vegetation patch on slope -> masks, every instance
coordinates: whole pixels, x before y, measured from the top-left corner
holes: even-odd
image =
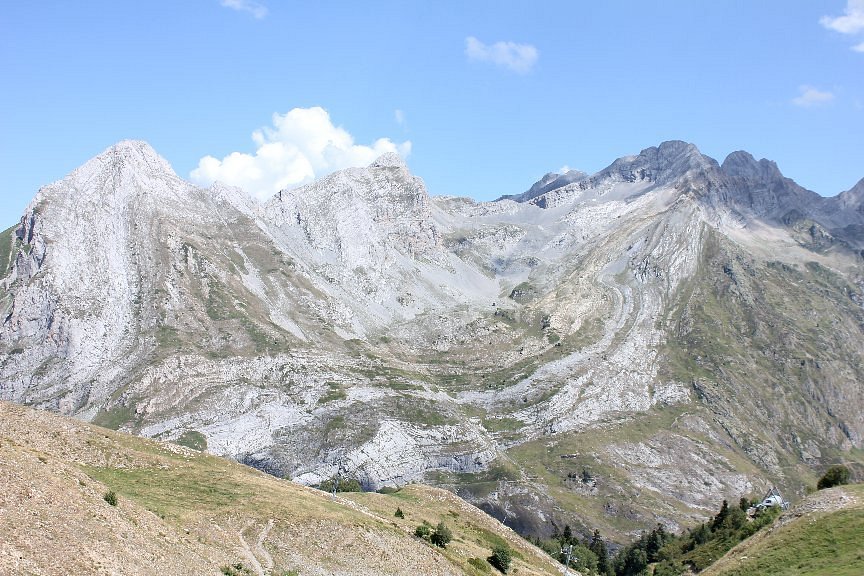
[[[0,233],[0,278],[4,278],[7,274],[11,264],[11,260],[14,244],[14,232],[17,226],[16,224]]]
[[[792,511],[786,513],[774,527],[740,544],[702,574],[709,576],[857,576],[864,573],[864,549],[862,545],[862,528],[864,524],[864,485],[859,484],[827,489],[809,497]]]

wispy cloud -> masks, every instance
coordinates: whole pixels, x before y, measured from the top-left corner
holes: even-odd
[[[267,16],[268,12],[268,8],[262,4],[258,3],[253,0],[221,0],[221,6],[238,11],[247,12],[257,19],[261,19]]]
[[[847,0],[847,5],[843,15],[838,17],[824,16],[820,19],[820,24],[826,28],[847,35],[856,35],[864,31],[864,0]],[[864,52],[864,42],[852,47],[853,51]]]
[[[799,95],[791,100],[793,104],[800,107],[812,107],[822,105],[832,101],[835,97],[833,93],[829,91],[823,91],[811,86],[804,85],[799,87]]]
[[[485,44],[476,38],[472,36],[466,38],[466,43],[465,53],[469,60],[488,62],[521,74],[529,72],[539,58],[539,52],[534,45],[500,41],[490,45]]]
[[[380,138],[369,145],[356,144],[352,135],[343,128],[333,124],[327,111],[320,107],[294,108],[284,115],[273,114],[272,125],[253,131],[252,138],[257,148],[254,154],[234,152],[220,159],[208,155],[199,160],[198,167],[191,172],[191,180],[206,187],[216,181],[241,188],[258,199],[266,199],[282,189],[299,186],[338,169],[368,165],[383,153],[395,152],[404,157],[410,153],[411,141],[396,143],[387,138]]]
[[[406,121],[405,115],[402,109],[396,109],[394,112],[394,118],[398,125],[404,126]]]

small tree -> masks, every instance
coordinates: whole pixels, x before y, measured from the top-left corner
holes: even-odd
[[[397,507],[394,516],[398,518],[404,518],[404,514],[400,507]]]
[[[609,560],[608,553],[606,545],[601,536],[599,530],[595,529],[589,548],[597,557],[597,569],[600,574],[604,576],[611,574],[612,570]]]
[[[113,506],[118,506],[118,501],[117,494],[112,490],[108,490],[102,498],[109,504]]]
[[[447,544],[452,540],[452,533],[448,527],[443,522],[439,522],[434,531],[430,536],[431,543],[440,548],[446,548]]]
[[[830,467],[818,482],[817,487],[820,490],[849,483],[851,474],[849,469],[843,465],[835,465]]]
[[[569,524],[566,524],[562,533],[560,541],[563,546],[569,544],[574,543],[574,540],[571,528],[570,528]]]
[[[494,548],[491,556],[487,559],[490,564],[501,572],[506,574],[510,566],[512,559],[511,552],[508,546],[504,545],[499,545]]]
[[[714,518],[712,522],[711,529],[712,532],[716,531],[722,527],[725,521],[729,514],[729,508],[727,500],[724,499],[720,510]]]

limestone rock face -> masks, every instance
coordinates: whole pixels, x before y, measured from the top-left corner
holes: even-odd
[[[596,174],[549,174],[524,194],[491,202],[432,196],[397,155],[384,155],[367,167],[346,169],[258,204],[238,189],[218,184],[203,190],[184,181],[144,142],[120,142],[61,180],[40,190],[16,227],[0,243],[8,259],[0,270],[0,399],[31,404],[163,440],[206,442],[208,450],[311,485],[338,474],[356,477],[368,489],[423,480],[450,487],[526,531],[544,532],[577,516],[614,534],[620,524],[603,524],[610,514],[622,514],[633,529],[662,521],[674,527],[715,510],[717,501],[777,483],[794,493],[813,468],[864,444],[864,295],[862,183],[834,198],[822,198],[784,177],[774,163],[736,151],[720,165],[689,143],[672,141],[617,160]],[[566,507],[573,489],[589,499],[580,513]]]

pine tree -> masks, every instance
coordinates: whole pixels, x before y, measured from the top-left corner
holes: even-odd
[[[603,576],[614,576],[609,560],[607,548],[602,538],[599,530],[595,529],[589,548],[597,557],[597,571]]]
[[[509,568],[511,561],[511,551],[507,545],[500,545],[493,548],[493,553],[487,560],[490,564],[504,574],[506,574]]]
[[[447,544],[452,540],[452,533],[448,527],[443,522],[439,522],[434,531],[430,536],[430,542],[436,546],[442,548],[446,548]]]
[[[716,531],[723,526],[725,521],[729,514],[729,510],[728,501],[724,499],[720,510],[714,518],[712,522],[711,529],[712,532]]]
[[[694,545],[698,545],[707,542],[710,537],[710,532],[708,528],[704,522],[697,529],[691,532],[691,539]]]
[[[660,550],[666,542],[667,535],[661,523],[648,535],[646,542],[645,549],[649,562],[658,562],[658,554]]]

